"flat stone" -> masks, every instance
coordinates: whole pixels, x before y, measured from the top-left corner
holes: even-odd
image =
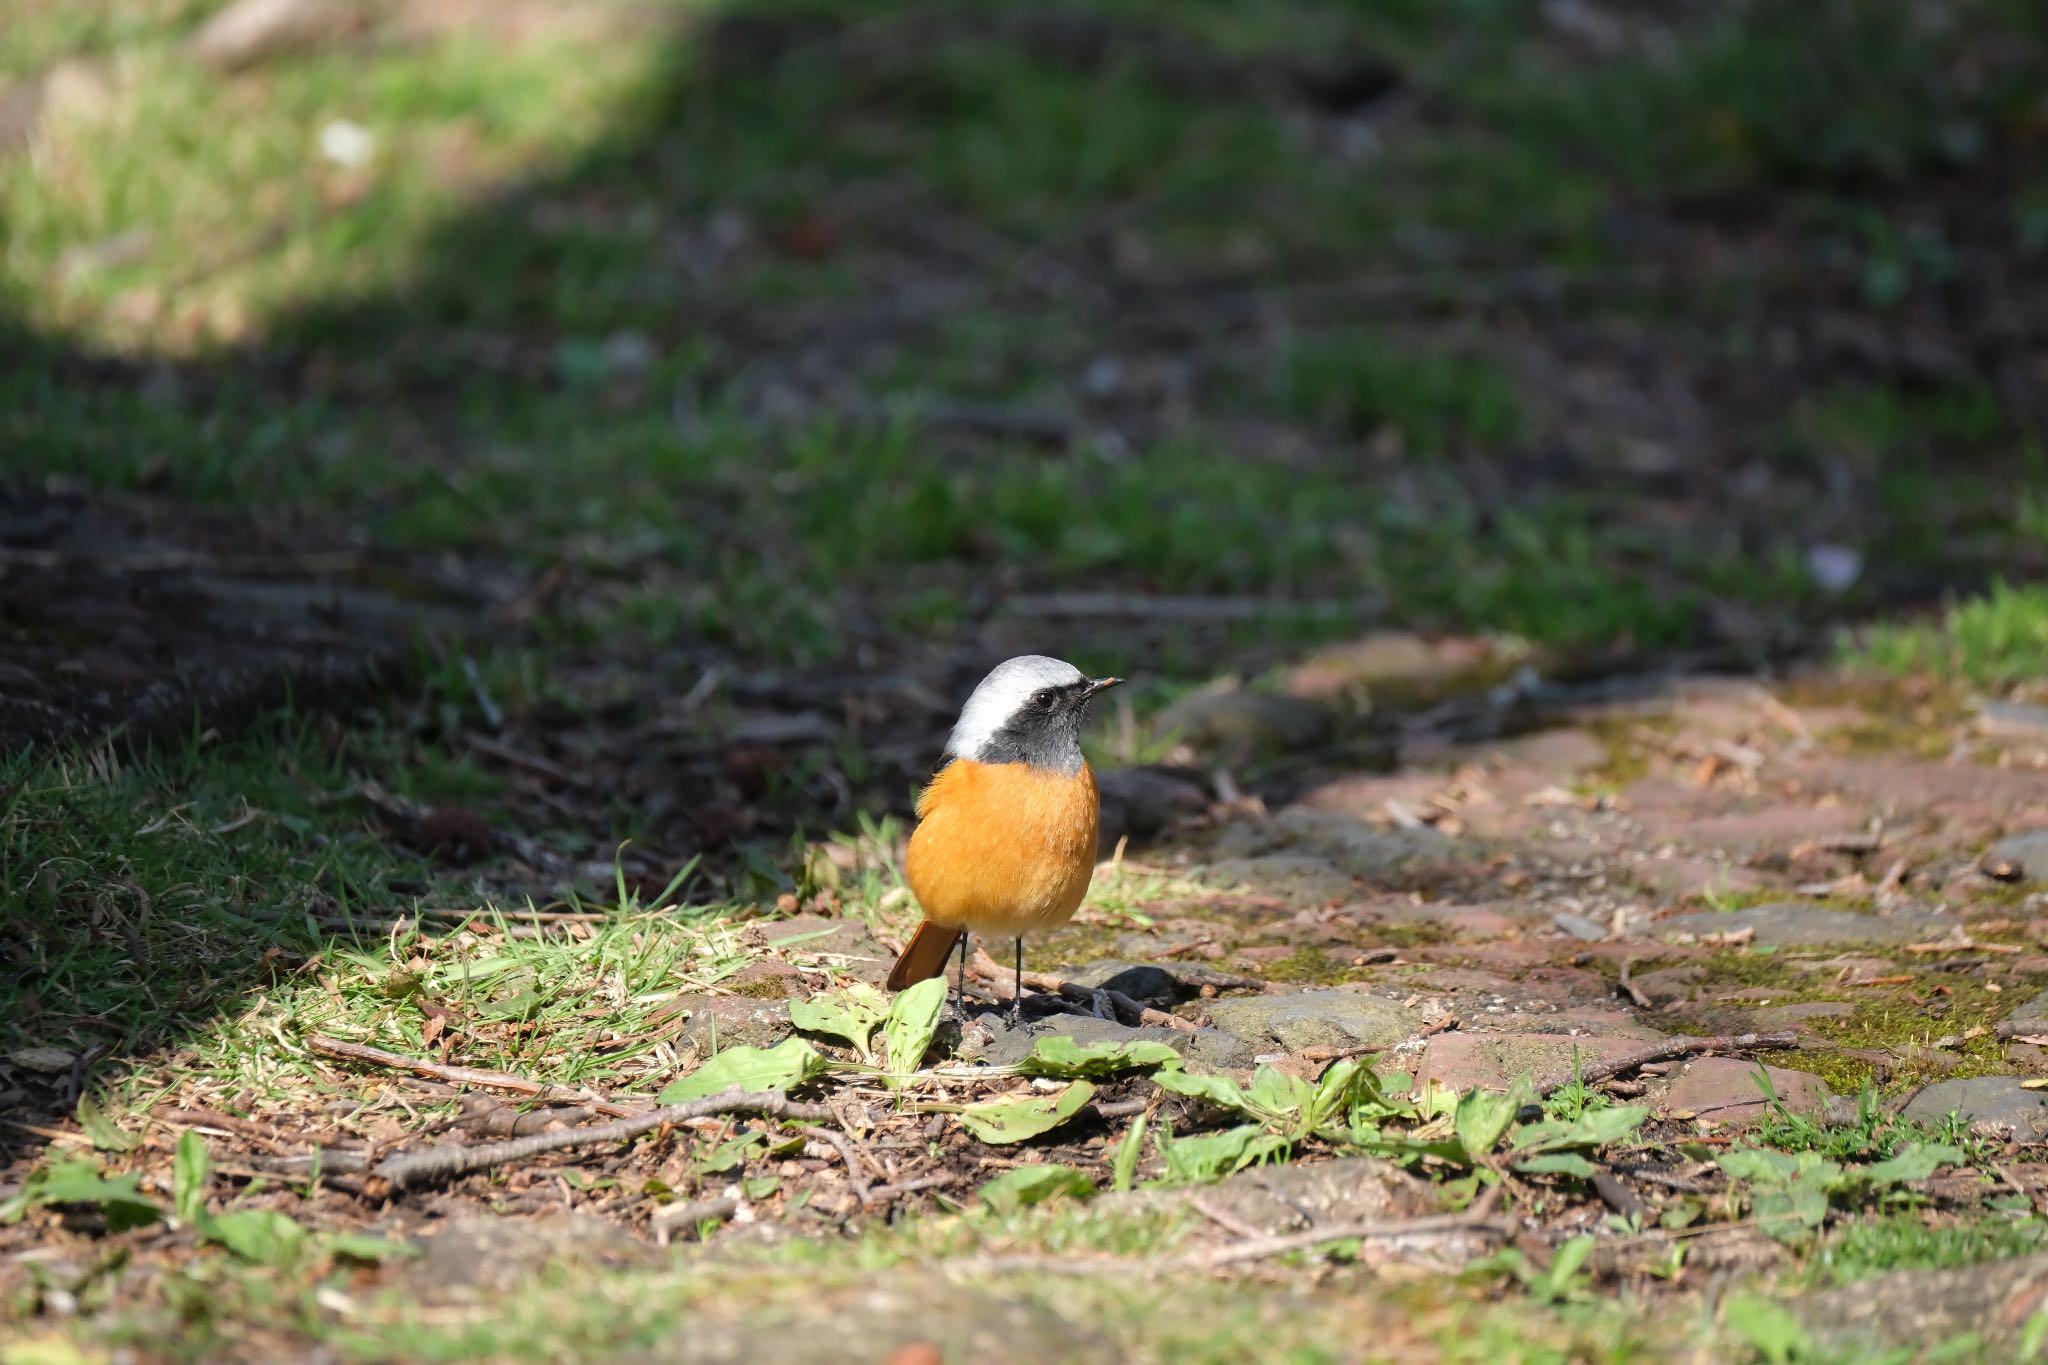
[[[1745,855],[1768,849],[1787,850],[1800,843],[1838,838],[1848,839],[1862,836],[1867,823],[1842,809],[1789,803],[1755,810],[1673,823],[1659,822],[1655,833],[1695,848],[1714,849]]]
[[[2002,1135],[2009,1132],[2016,1140],[2032,1142],[2048,1138],[2048,1092],[2021,1089],[2021,1078],[2007,1075],[1938,1081],[1919,1090],[1904,1107],[1905,1116],[1934,1124],[1955,1111],[1973,1127]]]
[[[1230,1054],[1234,1060],[1212,1062],[1218,1065],[1249,1065],[1253,1056],[1274,1053],[1297,1053],[1311,1047],[1342,1048],[1365,1045],[1388,1046],[1421,1031],[1425,1022],[1415,1010],[1378,997],[1353,991],[1319,990],[1290,994],[1277,994],[1215,1001],[1207,1010],[1218,1029],[1241,1040],[1245,1052]],[[1197,1056],[1214,1057],[1217,1049],[1197,1042]]]
[[[810,1365],[823,1354],[850,1361],[1001,1361],[1027,1365],[1121,1365],[1126,1358],[1110,1341],[1039,1305],[955,1286],[929,1274],[870,1280],[848,1289],[820,1291],[790,1302],[746,1305],[744,1316],[727,1318],[695,1313],[665,1341],[608,1358],[612,1365]]]
[[[1986,854],[1979,866],[1988,874],[2001,880],[2035,882],[2048,881],[2048,830],[2035,830],[2012,835],[1997,841]]]
[[[768,1048],[793,1033],[787,1001],[703,993],[680,996],[673,1004],[690,1014],[677,1039],[679,1052],[693,1047],[703,1056],[736,1044]]]
[[[1557,911],[1552,916],[1553,926],[1569,936],[1582,941],[1593,942],[1601,941],[1610,936],[1607,926],[1582,915],[1567,911]]]
[[[1459,849],[1456,841],[1432,828],[1411,829],[1372,826],[1344,813],[1292,806],[1269,818],[1234,821],[1215,840],[1214,853],[1219,858],[1249,858],[1283,853],[1316,857],[1354,878],[1394,879],[1416,863],[1444,859]]]
[[[1305,855],[1280,853],[1246,857],[1228,857],[1212,862],[1206,869],[1206,880],[1220,887],[1239,889],[1305,906],[1319,906],[1350,899],[1359,892],[1356,879],[1324,858]]]
[[[1574,1053],[1590,1063],[1640,1050],[1642,1039],[1579,1034],[1517,1033],[1470,1033],[1454,1030],[1428,1039],[1414,1070],[1419,1087],[1434,1083],[1458,1091],[1479,1088],[1504,1090],[1525,1073],[1538,1080],[1567,1071],[1573,1064]]]
[[[558,1213],[535,1219],[465,1214],[449,1220],[441,1230],[421,1243],[422,1256],[414,1280],[436,1298],[461,1298],[473,1292],[500,1293],[512,1290],[551,1265],[570,1261],[616,1269],[656,1265],[664,1259],[659,1251],[608,1221],[588,1214]]]
[[[2037,1254],[1950,1270],[1899,1270],[1863,1279],[1843,1287],[1793,1299],[1789,1306],[1813,1336],[1838,1359],[1926,1359],[1928,1347],[1967,1335],[1977,1339],[1983,1352],[1968,1359],[2018,1359],[2017,1346],[2048,1296],[2048,1255]]]
[[[1670,1118],[1688,1113],[1716,1125],[1741,1124],[1764,1116],[1769,1105],[1757,1080],[1755,1064],[1731,1057],[1701,1057],[1694,1060],[1666,1087],[1658,1101],[1659,1112]],[[1768,1066],[1765,1070],[1780,1100],[1794,1114],[1810,1114],[1823,1109],[1829,1096],[1827,1086],[1810,1073]]]
[[[1686,913],[1658,921],[1653,928],[1659,937],[1669,939],[1690,935],[1702,938],[1754,930],[1754,942],[1761,945],[1798,946],[1844,943],[1902,943],[1918,941],[1939,933],[1952,922],[1927,912],[1902,911],[1884,915],[1836,911],[1810,903],[1789,901],[1771,903],[1729,912],[1707,911]]]
[[[1438,1210],[1439,1204],[1429,1186],[1391,1162],[1373,1158],[1347,1158],[1308,1165],[1284,1164],[1243,1171],[1206,1190],[1196,1191],[1204,1205],[1267,1236],[1303,1230],[1316,1226],[1412,1217]]]
[[[861,919],[808,915],[761,923],[758,928],[764,947],[770,948],[795,961],[829,959],[835,969],[876,986],[884,981],[896,955],[883,947]]]
[[[2041,1026],[2035,1032],[2048,1033],[2048,992],[2044,992],[2017,1007],[2007,1018],[2007,1022],[2023,1025],[2037,1023]]]

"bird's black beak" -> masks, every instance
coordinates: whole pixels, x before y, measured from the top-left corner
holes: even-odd
[[[1080,696],[1084,701],[1101,692],[1122,684],[1125,680],[1117,677],[1105,677],[1090,681]]]

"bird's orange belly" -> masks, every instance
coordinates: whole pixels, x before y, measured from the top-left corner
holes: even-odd
[[[1099,798],[1091,770],[1085,765],[1071,777],[1020,764],[982,764],[958,758],[939,773],[919,802],[921,820],[910,841],[906,861],[906,877],[927,918],[939,925],[995,935],[1022,935],[1057,927],[1069,920],[1087,892],[1096,859]]]

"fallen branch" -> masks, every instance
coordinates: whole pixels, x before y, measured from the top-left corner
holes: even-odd
[[[1537,1086],[1537,1095],[1546,1097],[1576,1082],[1590,1084],[1624,1074],[1646,1064],[1720,1052],[1740,1052],[1797,1046],[1797,1034],[1790,1031],[1753,1033],[1703,1038],[1676,1038],[1627,1054],[1603,1061],[1587,1063],[1576,1069],[1545,1080]]]
[[[613,1117],[629,1117],[646,1112],[643,1107],[619,1105],[589,1092],[550,1085],[505,1072],[434,1063],[373,1047],[316,1034],[308,1038],[308,1047],[321,1055],[405,1071],[432,1079],[510,1091],[544,1102],[582,1105]]]
[[[463,1175],[559,1150],[626,1140],[656,1129],[693,1119],[734,1114],[817,1120],[837,1118],[829,1106],[796,1102],[777,1092],[750,1092],[734,1087],[715,1096],[649,1110],[605,1124],[547,1133],[477,1146],[449,1144],[392,1155],[371,1170],[398,1190],[439,1178]]]

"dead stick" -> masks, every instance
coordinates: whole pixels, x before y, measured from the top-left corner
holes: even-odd
[[[652,1130],[691,1119],[732,1114],[752,1114],[778,1118],[820,1120],[837,1118],[826,1105],[801,1103],[775,1092],[749,1092],[736,1087],[708,1098],[664,1106],[605,1124],[547,1133],[477,1146],[444,1144],[422,1150],[397,1154],[378,1164],[371,1172],[401,1189],[433,1179],[463,1175],[558,1150],[626,1140]]]
[[[1624,959],[1620,969],[1619,984],[1635,1005],[1648,1010],[1654,1003],[1632,980],[1633,959]]]
[[[512,1091],[545,1102],[583,1104],[599,1112],[621,1118],[644,1113],[645,1109],[617,1104],[588,1092],[550,1085],[505,1072],[434,1063],[373,1047],[315,1034],[308,1038],[309,1048],[322,1055],[404,1071],[438,1080]]]
[[[1734,1052],[1795,1047],[1798,1035],[1790,1031],[1753,1033],[1705,1038],[1676,1038],[1644,1049],[1607,1060],[1587,1064],[1577,1070],[1549,1078],[1537,1086],[1537,1095],[1546,1097],[1575,1082],[1590,1084],[1617,1076],[1650,1063],[1719,1052]]]

